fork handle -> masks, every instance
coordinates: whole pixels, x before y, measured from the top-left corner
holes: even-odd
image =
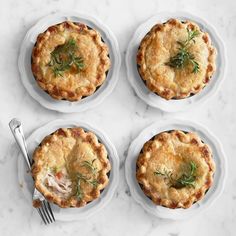
[[[14,137],[23,155],[29,169],[30,171],[31,169],[31,165],[32,165],[29,157],[27,149],[24,135],[21,122],[18,119],[14,118],[9,122],[9,126]]]

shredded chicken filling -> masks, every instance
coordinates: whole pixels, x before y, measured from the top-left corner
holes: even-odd
[[[61,178],[60,179],[53,175],[54,174],[48,173],[47,172],[46,181],[47,185],[57,191],[64,194],[68,194],[71,193],[72,189],[71,184],[72,186],[72,182],[69,179],[64,177],[64,176]]]

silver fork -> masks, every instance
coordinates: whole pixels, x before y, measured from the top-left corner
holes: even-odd
[[[21,123],[18,119],[14,118],[9,122],[9,126],[16,141],[21,151],[29,169],[31,172],[31,168],[32,164],[28,153]],[[55,219],[49,203],[41,193],[35,188],[34,190],[33,197],[33,201],[38,201],[40,206],[41,207],[36,208],[43,221],[46,225],[55,222]]]

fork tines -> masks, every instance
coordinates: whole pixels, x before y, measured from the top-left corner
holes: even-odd
[[[37,210],[43,221],[46,225],[51,223],[55,222],[55,219],[49,203],[45,200],[44,199],[41,203],[41,207],[37,208]]]

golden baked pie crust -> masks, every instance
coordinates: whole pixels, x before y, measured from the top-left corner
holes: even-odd
[[[103,42],[100,34],[96,30],[89,28],[84,24],[67,21],[50,27],[43,33],[39,34],[35,45],[32,52],[32,72],[39,86],[51,96],[55,99],[61,100],[62,99],[70,101],[76,101],[82,98],[93,94],[96,90],[106,79],[106,73],[110,67],[109,50],[107,45]],[[69,70],[64,72],[62,76],[55,76],[52,70],[48,65],[51,58],[51,53],[57,46],[62,45],[70,39],[74,39],[77,43],[79,54],[83,59],[84,63],[84,67],[77,73],[77,70],[73,67]]]
[[[107,152],[105,146],[99,142],[95,134],[85,131],[81,128],[63,128],[44,138],[39,147],[35,151],[33,155],[33,159],[32,174],[35,181],[35,186],[45,197],[49,201],[54,203],[63,208],[70,207],[80,207],[85,205],[89,202],[92,201],[100,196],[100,191],[104,189],[108,185],[109,179],[107,175],[111,168],[110,163],[107,157]],[[56,181],[57,173],[52,174],[56,166],[60,170],[58,173],[66,171],[65,178],[72,178],[71,183],[71,192],[66,193],[62,193],[49,186],[47,182],[49,173],[54,176]],[[97,170],[94,176],[93,174],[93,180],[96,180],[98,184],[95,187],[87,183],[82,183],[81,186],[83,193],[82,197],[78,198],[74,193],[76,192],[77,180],[75,177],[79,172],[86,176],[88,173],[91,177],[91,171],[87,167],[83,165],[84,161],[94,162]]]
[[[137,55],[137,62],[139,74],[149,89],[158,95],[168,100],[171,99],[180,99],[188,97],[201,91],[210,80],[216,68],[216,49],[212,46],[210,37],[207,33],[202,31],[196,23],[189,21],[182,22],[176,19],[169,19],[166,23],[154,25],[147,35],[142,40]],[[186,40],[187,36],[187,28],[197,30],[201,33],[195,38],[195,43],[192,43],[189,50],[194,56],[200,67],[200,71],[196,73],[192,73],[192,65],[185,66],[187,68],[176,69],[171,67],[166,64],[172,56],[173,57],[177,53],[179,46],[177,42]]]
[[[149,197],[150,197],[155,204],[164,206],[170,208],[189,208],[194,202],[198,201],[204,197],[205,193],[211,186],[213,182],[213,176],[215,169],[215,165],[212,157],[212,153],[210,147],[202,142],[200,138],[194,133],[185,133],[178,130],[168,132],[164,132],[157,135],[151,140],[145,143],[141,152],[137,160],[137,164],[136,177],[144,193]],[[168,185],[166,179],[161,176],[154,175],[154,172],[158,169],[165,169],[176,175],[180,174],[180,168],[184,164],[188,163],[192,161],[197,165],[195,187],[186,186],[181,188],[176,188]]]

